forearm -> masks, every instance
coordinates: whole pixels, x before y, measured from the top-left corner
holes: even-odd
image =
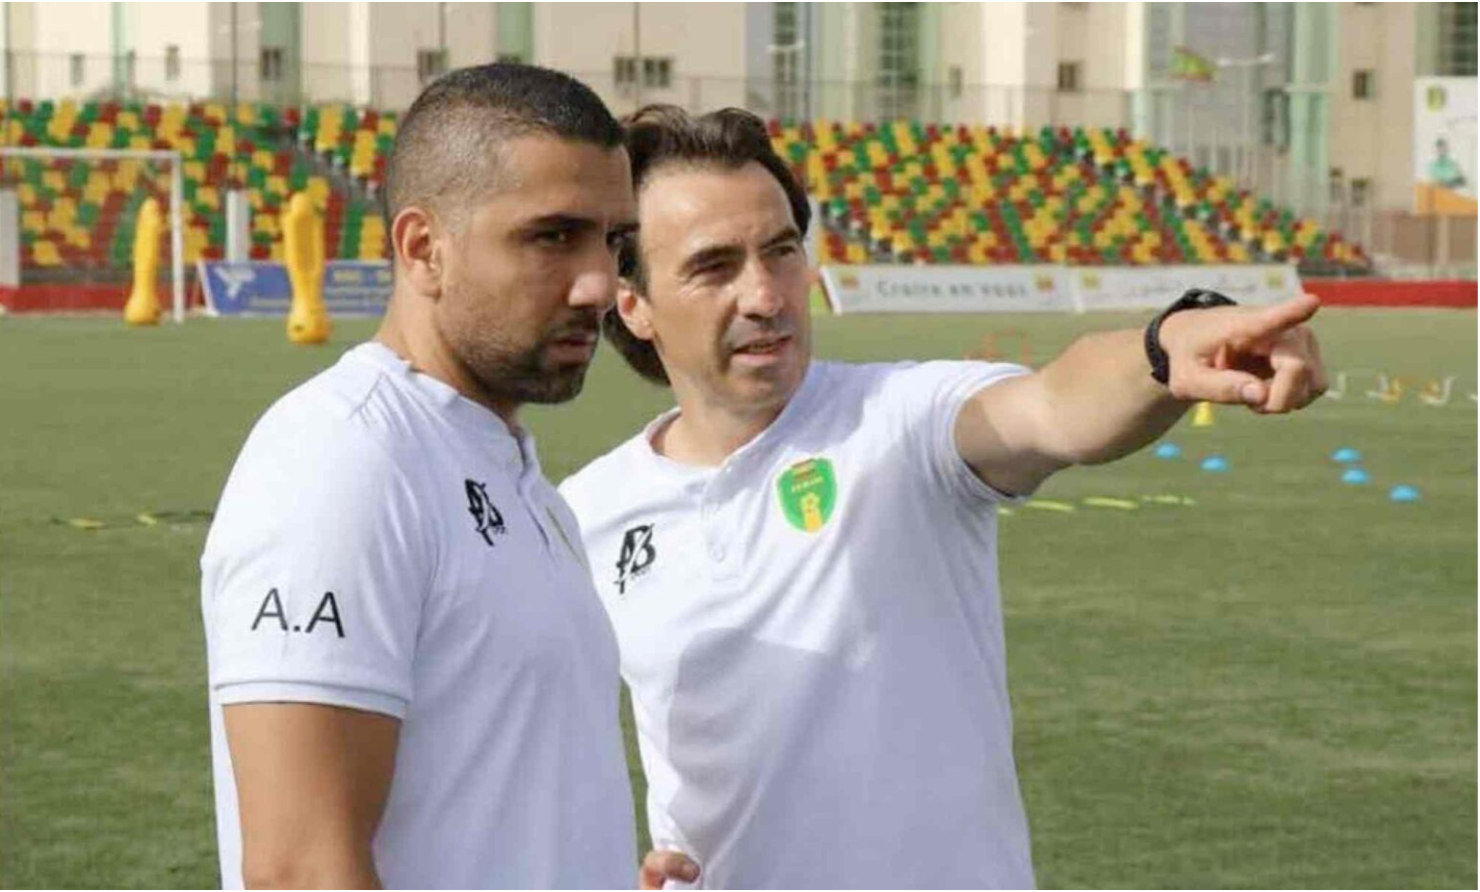
[[[1096,464],[1112,461],[1134,452],[1157,439],[1179,419],[1191,404],[1174,398],[1167,388],[1151,378],[1141,330],[1094,333],[1080,338],[1040,372],[1044,401],[1043,430],[1045,448],[1066,464]]]
[[[247,889],[381,889],[382,885],[368,852],[362,855],[337,857],[320,857],[313,853],[301,852],[289,857],[279,858],[255,857],[249,853],[243,864],[243,880]]]

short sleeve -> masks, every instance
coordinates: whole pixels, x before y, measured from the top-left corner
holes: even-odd
[[[886,384],[908,440],[918,452],[922,467],[933,482],[964,498],[989,502],[1016,501],[1021,496],[1002,493],[980,479],[956,448],[954,430],[960,413],[967,400],[984,389],[1011,378],[1032,373],[1028,368],[1016,364],[973,361],[934,361],[897,367]]]
[[[328,421],[299,416],[300,425],[270,412],[249,438],[225,488],[202,558],[202,603],[208,641],[211,686],[221,704],[270,701],[316,702],[371,710],[402,718],[413,695],[412,666],[422,612],[434,565],[410,482],[371,434],[353,419]]]

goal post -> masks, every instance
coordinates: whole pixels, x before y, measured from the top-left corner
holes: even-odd
[[[0,228],[17,227],[21,246],[21,278],[60,284],[117,284],[125,290],[132,274],[133,240],[120,244],[133,231],[138,208],[147,197],[163,198],[166,212],[167,250],[171,313],[174,322],[184,322],[186,311],[185,184],[181,152],[168,150],[37,147],[0,147],[0,189],[18,192],[18,211],[0,220]]]

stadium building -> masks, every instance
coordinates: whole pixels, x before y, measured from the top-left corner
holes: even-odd
[[[307,190],[326,217],[329,255],[356,260],[385,256],[376,198],[397,115],[430,79],[453,67],[496,59],[532,62],[569,71],[591,84],[618,112],[659,101],[701,110],[737,104],[772,119],[776,138],[823,207],[822,263],[1105,264],[1296,262],[1306,274],[1475,275],[1475,4],[1463,3],[870,3],[798,4],[383,3],[81,4],[5,3],[3,9],[5,147],[180,151],[180,276],[200,259],[280,257],[278,216],[290,194]],[[0,207],[0,283],[114,279],[125,265],[140,203],[150,190],[169,203],[169,163],[76,160],[45,156],[7,161]],[[1427,177],[1446,164],[1459,166],[1451,188]]]

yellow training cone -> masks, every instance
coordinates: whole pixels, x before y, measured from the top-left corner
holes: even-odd
[[[150,196],[142,205],[138,214],[133,253],[133,286],[124,310],[124,320],[129,326],[156,325],[162,312],[157,289],[157,279],[160,256],[160,237],[163,227],[163,215],[157,200]]]
[[[1214,423],[1213,405],[1205,400],[1197,404],[1194,410],[1192,422],[1192,426],[1196,428],[1211,427]]]

